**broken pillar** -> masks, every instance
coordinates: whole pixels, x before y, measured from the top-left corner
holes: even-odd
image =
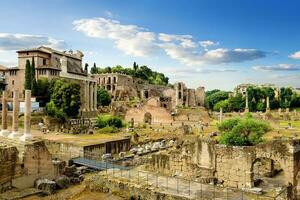
[[[10,132],[7,130],[8,126],[7,119],[8,110],[7,103],[7,91],[3,91],[2,98],[2,129],[0,133],[0,136],[8,136]]]
[[[248,93],[246,90],[246,101],[245,112],[249,112],[249,106],[248,97]]]
[[[18,138],[23,134],[20,134],[18,130],[19,126],[19,118],[18,120],[19,114],[19,94],[18,90],[14,90],[13,95],[13,108],[12,125],[12,132],[8,137],[12,139]]]
[[[270,112],[270,105],[269,96],[267,96],[266,99],[266,112]]]
[[[32,139],[31,130],[31,90],[25,90],[25,101],[24,118],[24,133],[20,138],[21,141],[27,141]]]

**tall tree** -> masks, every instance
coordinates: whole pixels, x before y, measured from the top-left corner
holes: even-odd
[[[133,68],[135,72],[137,71],[139,67],[136,63],[135,61],[133,64]]]
[[[88,63],[85,63],[84,71],[87,73],[88,71],[88,65],[89,67]]]
[[[31,89],[32,76],[31,75],[31,65],[29,60],[26,60],[25,75],[25,86],[24,84],[25,89]]]
[[[35,63],[34,58],[32,58],[31,71],[31,85],[32,95],[35,96],[37,95],[38,91],[38,87],[35,75]]]

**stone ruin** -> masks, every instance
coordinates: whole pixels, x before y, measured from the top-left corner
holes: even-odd
[[[34,186],[36,180],[42,178],[52,179],[58,175],[57,165],[52,161],[52,157],[43,141],[33,139],[31,133],[31,91],[26,89],[25,94],[24,128],[24,133],[19,132],[19,95],[18,91],[14,91],[13,100],[13,123],[11,133],[8,129],[7,118],[8,111],[7,110],[7,92],[3,90],[2,101],[2,129],[0,133],[0,158],[1,162],[0,175],[0,193],[12,187],[22,189]]]
[[[192,180],[199,181],[203,183],[210,183],[222,185],[222,186],[244,190],[250,190],[261,186],[258,185],[259,181],[264,181],[272,187],[279,185],[283,188],[293,188],[291,191],[295,197],[300,191],[299,185],[300,153],[300,140],[290,139],[278,139],[265,143],[254,146],[232,147],[218,144],[213,140],[205,140],[197,138],[197,140],[185,143],[179,149],[175,149],[165,152],[160,152],[152,155],[152,159],[146,166],[146,168],[166,175],[187,177]],[[277,173],[279,178],[272,179]],[[276,184],[272,182],[274,180]]]

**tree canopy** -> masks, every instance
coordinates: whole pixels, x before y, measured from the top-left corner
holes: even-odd
[[[282,108],[291,108],[300,107],[300,95],[298,94],[289,87],[282,87],[279,92],[279,96],[276,96],[276,92],[273,88],[269,87],[257,87],[251,86],[247,88],[249,108],[250,111],[266,111],[266,100],[269,96],[270,107],[271,109]],[[245,97],[240,93],[233,95],[229,95],[229,92],[219,90],[215,89],[216,90],[206,91],[205,104],[207,108],[215,111],[219,111],[222,107],[224,112],[243,111],[245,107]]]
[[[77,117],[81,103],[80,98],[80,85],[77,83],[70,81],[69,81],[62,79],[57,79],[52,83],[50,91],[50,101],[46,106],[46,110],[48,114],[49,115],[57,118],[63,121],[64,120],[69,117]]]
[[[223,144],[231,146],[250,146],[258,144],[262,142],[263,140],[263,135],[269,131],[271,130],[271,129],[270,125],[266,122],[254,118],[249,113],[246,117],[242,118],[238,117],[229,119],[224,121],[217,126],[221,133],[220,142],[222,144]]]
[[[111,97],[107,90],[106,90],[102,88],[98,88],[97,93],[97,105],[100,106],[108,106],[111,102]]]
[[[106,67],[104,68],[96,67],[96,63],[91,69],[91,73],[95,74],[110,73],[120,73],[128,75],[145,80],[149,82],[150,84],[163,85],[167,85],[169,81],[169,78],[167,77],[162,73],[156,72],[144,65],[143,66],[139,66],[135,61],[132,68],[131,68],[118,65],[114,67]]]
[[[38,87],[35,75],[35,64],[33,56],[31,64],[29,60],[26,60],[25,73],[25,79],[24,88],[30,90],[32,90],[32,95],[35,96],[36,96],[38,91]]]

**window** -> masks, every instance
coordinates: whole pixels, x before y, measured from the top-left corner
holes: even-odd
[[[12,80],[12,85],[14,85],[14,80]]]
[[[46,65],[46,60],[47,59],[43,58],[43,65]]]

